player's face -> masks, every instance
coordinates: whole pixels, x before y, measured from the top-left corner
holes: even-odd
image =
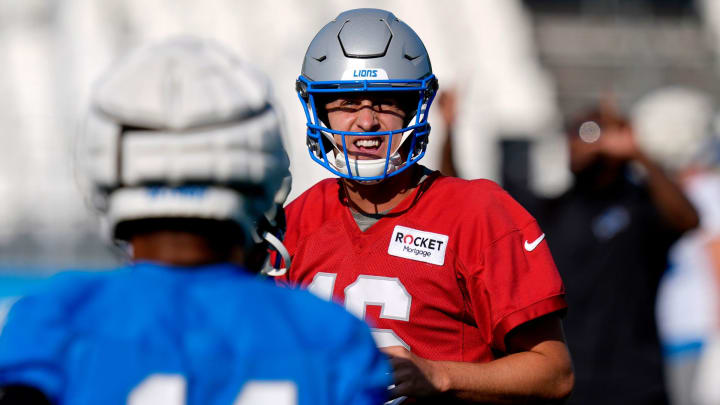
[[[350,95],[344,95],[325,104],[328,120],[328,124],[331,129],[342,131],[365,132],[391,131],[403,128],[407,114],[400,106],[399,100],[391,96],[379,94],[372,95],[364,94]],[[401,141],[401,134],[394,134],[391,145],[389,145],[389,136],[347,136],[345,140],[349,157],[357,160],[384,159],[389,146],[392,154],[396,151]],[[342,136],[335,133],[334,140],[341,152],[343,148]]]

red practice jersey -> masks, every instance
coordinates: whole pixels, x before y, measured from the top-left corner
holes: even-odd
[[[304,287],[327,299],[333,299],[370,323],[378,346],[403,345],[421,357],[433,360],[484,362],[494,359],[492,349],[505,351],[504,337],[513,328],[532,319],[566,308],[563,285],[542,232],[533,218],[499,186],[488,180],[469,181],[440,175],[437,171],[431,175],[406,199],[364,232],[359,229],[343,196],[339,179],[326,179],[305,192],[286,208],[288,231],[284,242],[292,257],[292,267],[280,282]]]

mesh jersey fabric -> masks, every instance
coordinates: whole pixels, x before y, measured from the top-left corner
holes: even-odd
[[[22,298],[11,309],[0,338],[0,384],[22,383],[39,388],[56,404],[125,404],[129,395],[152,374],[179,375],[186,381],[186,404],[232,404],[251,381],[288,383],[296,388],[297,404],[374,404],[381,402],[390,379],[388,364],[376,348],[366,326],[342,309],[303,292],[278,288],[267,280],[260,280],[235,266],[224,264],[193,268],[176,268],[148,263],[140,263],[110,272],[71,272],[52,277],[42,291]]]
[[[400,342],[416,354],[427,359],[474,362],[486,362],[496,357],[494,351],[505,351],[505,335],[516,326],[538,317],[565,309],[564,288],[540,229],[534,219],[501,188],[489,180],[470,181],[442,176],[436,171],[397,206],[364,232],[359,229],[351,214],[338,179],[328,179],[318,183],[286,207],[288,222],[285,244],[293,257],[291,269],[278,282],[308,288],[314,291],[331,289],[333,298],[369,322],[377,339],[379,334],[395,334],[389,343]],[[430,251],[440,243],[418,243],[418,236],[447,240],[444,252]],[[416,251],[428,251],[439,264],[429,263],[423,254],[415,255]],[[416,245],[404,250],[406,243],[413,237]],[[403,257],[388,253],[399,249]],[[528,243],[540,241],[528,250]],[[388,345],[387,341],[377,341],[380,346]],[[399,238],[399,230],[406,232]]]

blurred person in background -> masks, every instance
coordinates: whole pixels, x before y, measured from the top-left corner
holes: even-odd
[[[542,199],[512,184],[505,185],[536,217],[547,233],[550,247],[566,286],[569,309],[564,325],[569,348],[575,365],[576,385],[569,402],[573,404],[662,404],[667,402],[661,351],[654,313],[658,283],[666,266],[669,247],[684,233],[698,225],[698,214],[680,189],[639,145],[629,121],[606,104],[571,120],[566,129],[574,185],[558,198]]]
[[[560,316],[566,307],[563,286],[537,222],[501,188],[488,180],[466,181],[431,171],[417,163],[425,153],[430,130],[427,119],[437,86],[427,51],[417,34],[390,12],[376,9],[357,9],[344,12],[320,30],[308,47],[297,88],[307,119],[307,143],[312,159],[339,177],[318,183],[287,206],[288,230],[285,241],[292,258],[292,266],[279,281],[307,288],[322,297],[342,302],[350,310],[372,323],[375,340],[393,359],[395,383],[391,398],[409,397],[408,403],[496,402],[509,403],[561,399],[569,395],[573,382],[571,363],[563,337]]]
[[[277,207],[288,193],[280,187],[288,174],[288,160],[281,141],[281,121],[270,95],[268,78],[213,42],[183,37],[140,49],[118,63],[100,80],[93,94],[81,163],[87,166],[95,205],[102,211],[111,238],[128,242],[133,263],[112,272],[69,272],[53,277],[42,291],[27,295],[12,306],[0,335],[0,404],[309,404],[378,404],[384,401],[390,370],[385,357],[377,349],[366,325],[339,307],[304,292],[281,289],[253,274],[265,257],[270,230],[283,209]]]
[[[457,168],[453,156],[454,140],[454,130],[456,122],[458,97],[456,88],[447,90],[440,91],[438,95],[438,106],[444,123],[446,127],[446,137],[441,150],[440,169],[441,173],[446,176],[458,177]]]
[[[569,309],[563,324],[575,368],[576,384],[568,403],[574,404],[668,404],[663,373],[663,361],[654,312],[658,284],[665,268],[670,247],[683,233],[696,227],[699,221],[697,213],[680,188],[639,144],[629,121],[608,105],[602,105],[569,122],[566,129],[574,186],[563,195],[553,198],[541,198],[530,191],[525,184],[505,183],[504,187],[536,217],[540,225],[547,233],[548,242],[566,286]],[[455,111],[450,111],[443,116],[451,129]]]
[[[672,173],[699,213],[700,227],[684,234],[670,249],[668,269],[663,276],[658,293],[657,315],[659,332],[664,353],[669,394],[672,403],[677,405],[720,404],[720,398],[708,399],[713,394],[702,386],[705,371],[698,375],[698,368],[705,357],[712,356],[714,341],[720,322],[718,303],[720,264],[712,259],[720,253],[720,173],[717,169],[720,141],[713,133],[714,107],[710,97],[697,90],[683,87],[665,87],[647,94],[636,103],[631,112],[632,124],[640,141],[648,146],[648,151]],[[720,385],[720,364],[716,364],[712,384],[715,393]]]

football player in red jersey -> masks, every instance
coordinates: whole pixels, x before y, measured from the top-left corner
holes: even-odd
[[[559,400],[568,396],[573,386],[573,373],[559,318],[566,307],[563,286],[540,228],[529,214],[496,184],[485,180],[467,181],[441,175],[415,163],[424,155],[430,129],[426,119],[438,86],[424,45],[412,29],[389,12],[372,8],[346,11],[321,29],[309,46],[296,87],[307,117],[307,139],[311,158],[341,178],[321,181],[287,206],[288,226],[285,242],[292,257],[292,267],[279,279],[284,283],[305,287],[322,297],[338,301],[371,324],[376,342],[392,356],[395,380],[392,396],[445,404],[453,399],[482,402],[525,403],[529,400]]]

